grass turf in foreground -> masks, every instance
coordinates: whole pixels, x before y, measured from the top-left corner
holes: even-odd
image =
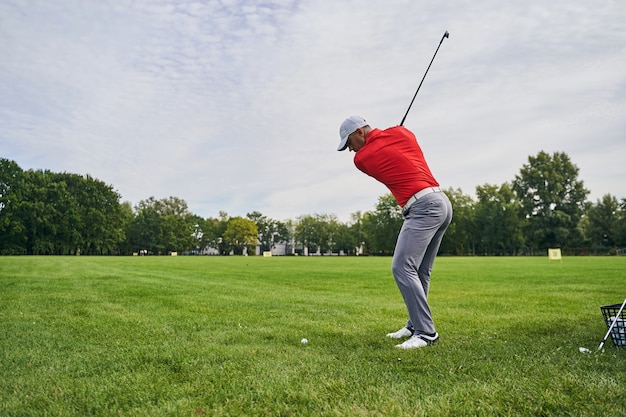
[[[595,350],[606,331],[598,306],[624,301],[626,258],[564,258],[563,262],[549,262],[544,258],[439,258],[435,264],[430,299],[441,340],[436,346],[410,351],[398,351],[384,333],[399,329],[406,319],[404,307],[390,273],[390,258],[216,257],[0,257],[0,416],[71,415],[132,416],[263,415],[391,416],[514,415],[626,415],[626,349],[615,348],[610,341],[602,354],[580,354],[580,345]],[[302,337],[309,338],[309,345],[299,344]]]

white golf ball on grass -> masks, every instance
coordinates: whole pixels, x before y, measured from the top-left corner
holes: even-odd
[[[308,344],[308,339],[304,338],[302,339],[301,340],[301,344],[305,345]]]

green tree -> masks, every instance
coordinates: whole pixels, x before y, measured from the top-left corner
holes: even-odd
[[[175,252],[184,252],[194,249],[195,245],[194,232],[195,234],[195,227],[192,215],[188,213],[189,214],[183,215],[169,214],[162,217],[161,239],[166,253]]]
[[[63,210],[71,222],[65,222],[61,230],[65,231],[67,242],[71,250],[79,250],[84,254],[94,254],[98,255],[116,253],[118,246],[125,238],[125,224],[128,219],[124,217],[120,203],[120,195],[109,185],[88,175],[84,176],[67,173],[57,174],[57,183],[65,183],[69,197],[68,207]]]
[[[151,197],[139,202],[135,209],[137,214],[131,225],[129,232],[134,251],[145,250],[155,254],[166,254],[170,252],[182,252],[193,249],[196,243],[194,238],[195,226],[195,218],[188,210],[187,203],[181,198],[173,197],[158,200]]]
[[[0,228],[4,229],[0,241],[0,253],[57,254],[91,253],[98,254],[107,254],[116,252],[119,244],[124,240],[124,221],[119,202],[120,195],[109,186],[89,176],[38,170],[23,171],[13,162],[2,159],[0,163]]]
[[[351,221],[348,227],[348,235],[339,249],[343,249],[346,254],[365,254],[366,247],[365,244],[366,237],[363,226],[364,222],[364,214],[360,210],[351,215]]]
[[[134,214],[132,205],[130,201],[125,201],[120,204],[120,221],[122,229],[122,241],[118,244],[117,249],[117,254],[124,255],[122,254],[128,255],[134,253],[133,247],[130,242],[129,235],[129,230],[134,218]]]
[[[393,254],[398,235],[404,220],[402,214],[401,210],[392,194],[385,194],[379,198],[374,212],[367,212],[363,217],[362,231],[366,237],[365,241],[370,254],[385,255],[389,255]]]
[[[344,254],[351,255],[355,255],[361,241],[358,238],[358,225],[354,224],[350,225],[342,223],[338,223],[333,234],[333,244],[332,251],[338,253],[342,251]]]
[[[463,193],[461,189],[448,188],[445,192],[449,199],[453,208],[453,217],[444,237],[440,249],[440,253],[452,255],[474,255],[476,252],[476,246],[477,242],[480,238],[476,227],[475,214],[475,202],[471,196]]]
[[[623,217],[622,208],[616,197],[608,194],[603,196],[602,200],[598,200],[596,204],[592,204],[586,211],[587,218],[586,220],[585,235],[589,240],[593,249],[597,250],[599,249],[604,250],[617,247],[621,244],[620,227],[620,222]]]
[[[57,176],[49,171],[29,171],[24,172],[24,181],[20,200],[17,206],[18,216],[20,216],[25,227],[24,234],[26,241],[26,250],[28,254],[43,255],[68,254],[70,250],[76,250],[79,243],[79,237],[74,231],[74,225],[80,226],[80,221],[76,212],[72,207],[68,190],[65,182],[57,181]]]
[[[131,248],[135,252],[142,252],[146,251],[150,254],[160,254],[164,249],[160,244],[160,232],[162,220],[156,210],[149,206],[135,206],[135,215],[129,225],[127,233]]]
[[[223,241],[232,252],[237,255],[242,255],[245,249],[247,254],[254,255],[258,240],[258,230],[253,221],[240,217],[233,217],[228,220],[227,226],[223,236]]]
[[[532,250],[542,252],[551,247],[569,248],[578,246],[582,241],[578,225],[585,208],[585,200],[589,192],[585,189],[582,181],[578,180],[579,169],[573,164],[565,153],[556,152],[552,155],[542,151],[536,156],[528,157],[528,164],[524,165],[513,181],[513,188],[521,204],[521,215],[529,220],[526,230],[527,241],[530,245]]]
[[[616,225],[616,243],[618,247],[622,249],[626,248],[626,198],[621,200],[619,207]]]
[[[298,218],[295,227],[294,236],[296,243],[302,246],[303,255],[317,252],[319,245],[319,237],[322,233],[318,230],[319,226],[319,222],[313,215],[304,215],[299,217]]]
[[[25,228],[22,219],[19,215],[18,207],[22,198],[20,191],[23,187],[24,175],[24,171],[13,161],[4,158],[0,158],[0,255],[14,255],[26,253],[26,247],[24,237]]]
[[[475,207],[474,214],[476,229],[480,234],[478,240],[480,254],[491,255],[517,255],[522,249],[525,242],[523,234],[523,220],[520,214],[520,207],[515,195],[508,183],[499,186],[485,184],[476,188],[477,200]]]
[[[205,231],[204,232],[205,224],[205,220],[201,217],[197,215],[191,214],[188,220],[192,226],[193,229],[192,236],[193,245],[191,249],[192,253],[196,254],[202,251],[206,246],[204,239]]]
[[[202,224],[202,230],[203,236],[201,242],[201,248],[214,248],[222,255],[227,255],[230,251],[224,242],[223,235],[226,230],[229,218],[226,212],[220,212],[220,218],[207,218]]]
[[[269,218],[256,211],[247,214],[247,218],[254,222],[256,225],[259,233],[258,237],[261,251],[270,251],[275,248],[278,243],[287,242],[290,238],[288,229],[285,223],[275,220]]]
[[[318,240],[321,254],[332,253],[337,251],[337,244],[340,239],[341,241],[341,235],[340,223],[336,215],[332,214],[319,214],[315,215],[318,226]]]

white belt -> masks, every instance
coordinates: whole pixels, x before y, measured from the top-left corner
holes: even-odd
[[[410,197],[408,201],[406,203],[402,208],[402,213],[404,213],[414,202],[418,200],[422,197],[428,194],[435,192],[441,192],[441,188],[439,187],[429,187],[419,191],[419,192]]]

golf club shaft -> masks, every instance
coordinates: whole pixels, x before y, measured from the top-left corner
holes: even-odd
[[[403,126],[405,120],[418,93],[421,86],[436,55],[444,39],[449,37],[449,35],[448,31],[446,31],[441,39],[437,48],[420,83],[418,87],[402,120],[399,126]]]
[[[609,335],[612,330],[618,319],[620,319],[620,315],[626,304],[626,299],[625,299],[620,308],[609,328],[598,348],[598,351],[601,350],[605,343]]]

